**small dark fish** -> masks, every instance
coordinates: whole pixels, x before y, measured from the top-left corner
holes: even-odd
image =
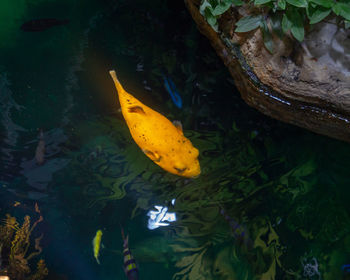
[[[20,29],[26,32],[38,32],[43,31],[52,27],[55,26],[68,24],[69,22],[69,20],[61,20],[53,18],[45,18],[41,19],[37,19],[31,20],[22,24]]]
[[[123,246],[124,266],[124,271],[128,279],[129,280],[138,280],[138,269],[136,265],[136,262],[134,258],[131,254],[128,243],[128,235],[126,238],[125,236],[123,228],[121,228],[121,232],[123,240]]]
[[[39,140],[36,150],[35,154],[35,158],[38,165],[40,165],[44,164],[45,160],[45,143],[43,135],[43,131],[44,130],[40,129]]]

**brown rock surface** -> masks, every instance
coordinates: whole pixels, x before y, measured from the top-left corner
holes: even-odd
[[[289,38],[282,40],[275,40],[276,51],[271,55],[264,47],[261,33],[259,29],[243,34],[234,33],[235,23],[244,11],[230,10],[223,15],[219,22],[220,33],[216,33],[207,23],[199,11],[199,0],[184,0],[200,31],[207,37],[228,68],[243,99],[251,106],[272,117],[310,130],[314,132],[350,142],[350,30],[344,30],[332,22],[324,22],[314,25],[313,29],[307,34],[303,43],[301,44]]]

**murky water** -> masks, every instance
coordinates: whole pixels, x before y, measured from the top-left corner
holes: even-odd
[[[75,1],[3,0],[0,4],[0,51],[0,215],[2,220],[8,212],[22,223],[23,215],[38,216],[33,207],[37,202],[44,220],[34,229],[31,244],[42,233],[42,256],[49,270],[48,279],[126,279],[123,269],[121,225],[129,235],[130,248],[138,264],[140,279],[210,280],[219,279],[345,279],[350,258],[349,178],[350,148],[349,144],[319,136],[265,117],[243,103],[229,74],[204,37],[199,33],[181,1]],[[115,69],[125,88],[146,104],[173,120],[181,120],[186,135],[200,151],[201,176],[196,179],[185,179],[166,173],[146,157],[133,141],[120,112],[113,83],[108,74],[109,69]],[[176,213],[176,221],[152,230],[148,229],[149,212],[155,205],[168,207],[168,213]],[[38,32],[26,32],[19,29],[22,23],[39,18],[69,19],[69,23]],[[183,103],[182,109],[176,107],[164,87],[163,74],[171,78],[180,93]],[[37,165],[34,153],[39,142],[38,129],[42,129],[46,148],[44,165]],[[100,266],[93,256],[92,241],[98,228],[103,231]],[[39,258],[31,260],[33,270]]]

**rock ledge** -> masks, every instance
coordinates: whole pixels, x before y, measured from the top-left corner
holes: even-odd
[[[235,23],[245,11],[232,9],[224,14],[219,22],[220,33],[216,33],[207,23],[199,11],[199,0],[184,0],[201,33],[207,37],[228,68],[242,97],[247,104],[276,119],[302,127],[318,133],[342,140],[350,142],[350,30],[345,30],[339,27],[330,20],[314,25],[314,29],[306,35],[305,40],[301,45],[288,37],[282,41],[276,38],[274,41],[276,48],[275,54],[271,54],[264,48],[262,35],[259,29],[243,34],[234,33]]]

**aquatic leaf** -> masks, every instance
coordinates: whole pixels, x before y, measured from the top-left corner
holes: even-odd
[[[285,13],[284,15],[283,13],[282,24],[282,29],[284,33],[286,33],[290,30],[292,26],[292,22],[287,13]]]
[[[300,178],[308,176],[312,174],[316,171],[317,166],[314,159],[310,158],[309,160],[298,166],[293,169],[292,174],[298,178]]]
[[[35,273],[35,274],[32,275],[29,280],[42,280],[46,278],[49,272],[47,268],[44,260],[42,259],[40,259],[37,264],[37,269]]]
[[[231,7],[232,3],[230,0],[225,0],[227,1],[222,1],[216,6],[212,12],[213,17],[214,16],[218,16],[224,13]]]
[[[301,7],[304,8],[308,6],[308,2],[305,0],[286,0],[286,2],[292,5],[297,7]]]
[[[212,13],[213,9],[212,5],[211,4],[208,0],[204,0],[200,6],[200,10],[199,8],[201,14],[204,16],[205,16],[205,11],[208,10]]]
[[[280,39],[282,39],[284,34],[282,28],[282,17],[281,15],[276,13],[277,14],[274,14],[270,17],[271,21],[270,20],[273,33],[277,35]]]
[[[272,54],[274,51],[274,46],[271,34],[266,21],[267,20],[263,19],[261,24],[261,28],[263,37],[264,44],[267,50]]]
[[[233,4],[233,5],[238,6],[240,6],[244,4],[245,3],[241,0],[231,0]]]
[[[277,4],[280,9],[285,10],[286,6],[286,0],[278,0],[278,3]]]
[[[177,267],[183,268],[184,269],[174,274],[172,279],[176,280],[179,279],[184,279],[182,278],[185,274],[186,275],[186,279],[191,280],[206,280],[207,278],[203,272],[201,270],[206,267],[202,267],[203,260],[203,255],[206,253],[207,249],[202,249],[199,253],[195,253],[191,255],[187,256],[185,256],[179,261],[176,264]]]
[[[306,11],[307,11],[307,15],[309,19],[311,25],[319,22],[325,18],[331,13],[332,9],[330,8],[326,8],[318,6],[315,8],[313,8],[309,6]]]
[[[336,2],[332,8],[333,12],[337,15],[339,15],[345,18],[345,19],[350,21],[350,3]]]
[[[345,24],[343,25],[345,25],[345,29],[346,29],[350,28],[350,20],[348,21],[349,20],[345,20]]]
[[[260,26],[262,18],[261,14],[257,16],[247,16],[240,19],[236,24],[237,28],[236,26],[235,32],[248,32],[255,29]]]
[[[296,39],[301,42],[304,38],[304,30],[303,19],[299,12],[296,10],[295,10],[290,13],[290,19],[292,23],[291,32]]]
[[[215,15],[212,13],[214,13],[214,9],[210,1],[206,0],[204,0],[200,7],[200,12],[205,18],[210,26],[217,32],[218,32],[218,28],[217,19]]]
[[[323,7],[327,8],[331,8],[334,4],[335,2],[332,0],[310,0],[311,3],[314,3]]]
[[[255,0],[254,3],[254,5],[260,5],[265,4],[273,1],[271,0]]]
[[[212,12],[207,9],[205,11],[205,16],[208,23],[217,33],[218,31],[218,26],[217,19],[212,13]]]

